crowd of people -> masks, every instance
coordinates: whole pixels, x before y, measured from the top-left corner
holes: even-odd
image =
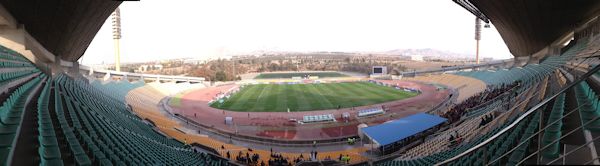
[[[453,107],[448,111],[441,115],[443,117],[447,119],[449,123],[458,122],[466,112],[466,111],[476,107],[488,101],[492,100],[501,95],[520,85],[520,81],[516,81],[511,84],[505,85],[504,84],[496,86],[489,86],[486,90],[475,95],[470,97],[464,101],[458,104]]]
[[[284,157],[280,154],[278,153],[275,153],[271,152],[271,157],[268,161],[268,165],[271,166],[290,166],[293,164],[287,160],[289,159]]]
[[[484,126],[490,122],[494,119],[494,115],[492,114],[488,115],[487,115],[481,118],[481,120],[479,126],[480,127]]]
[[[240,151],[239,151],[237,156],[236,157],[236,161],[240,163],[243,163],[249,165],[257,165],[260,158],[260,155],[255,153],[255,154],[250,155],[247,151],[245,154],[245,155]],[[226,153],[226,157],[229,159],[231,156],[230,152],[228,150]],[[264,162],[262,162],[261,165],[264,165]]]
[[[305,156],[302,154],[292,160],[291,161],[289,157],[285,157],[280,153],[273,152],[272,148],[269,160],[266,163],[262,160],[260,155],[256,153],[251,155],[252,149],[248,149],[248,150],[245,154],[241,151],[238,151],[238,154],[234,158],[236,162],[247,165],[258,166],[291,166],[304,161],[319,161],[318,156],[318,151],[311,151],[309,156]],[[338,158],[338,162],[349,164],[351,159],[349,155],[344,155],[340,154]],[[232,155],[230,151],[226,151],[225,156],[227,159],[231,159]],[[334,161],[331,156],[327,156],[321,161]],[[220,147],[225,150],[224,146]]]

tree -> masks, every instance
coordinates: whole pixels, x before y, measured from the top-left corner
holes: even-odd
[[[219,71],[215,73],[215,79],[218,81],[225,81],[226,79],[226,73],[222,71]]]

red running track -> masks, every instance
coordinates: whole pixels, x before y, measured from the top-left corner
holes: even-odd
[[[357,135],[357,125],[364,123],[370,126],[422,112],[427,112],[448,98],[450,90],[440,90],[439,92],[435,86],[406,81],[387,80],[381,81],[389,84],[418,89],[422,92],[420,95],[406,99],[367,106],[357,107],[353,110],[349,108],[300,112],[237,112],[218,109],[209,106],[208,103],[217,93],[226,91],[239,85],[228,85],[216,87],[212,87],[196,90],[183,95],[180,107],[171,106],[174,112],[186,117],[206,126],[210,126],[221,131],[232,133],[236,132],[239,134],[253,137],[284,140],[324,140],[348,137]],[[333,114],[336,118],[337,122],[306,124],[299,124],[288,119],[296,119],[301,120],[306,115],[321,115],[323,114]],[[365,118],[357,118],[358,111],[364,109],[379,107],[385,104],[386,114]],[[343,122],[341,115],[345,112],[350,113],[351,117],[348,122]],[[233,117],[234,125],[226,125],[224,119],[228,116]]]

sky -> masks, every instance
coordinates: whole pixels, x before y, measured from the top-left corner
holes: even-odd
[[[347,52],[358,51],[362,52],[369,51],[374,52],[413,48],[429,48],[474,55],[475,50],[474,29],[475,16],[450,0],[290,0],[144,0],[125,2],[120,5],[122,30],[121,49],[121,62],[144,62],[177,58],[192,58],[203,59],[261,50],[282,51],[343,51]],[[111,22],[109,17],[96,36],[80,60],[80,64],[114,64],[114,46],[112,36]],[[483,29],[480,44],[480,56],[498,59],[506,59],[512,57],[497,30],[493,27]]]

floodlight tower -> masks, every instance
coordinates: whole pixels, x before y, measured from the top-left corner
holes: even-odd
[[[115,71],[120,71],[120,49],[121,29],[120,14],[120,10],[119,8],[115,8],[117,9],[111,14],[112,20],[112,24],[113,36],[115,51]]]
[[[481,37],[481,27],[482,21],[477,16],[475,19],[475,32],[476,48],[476,64],[479,64],[479,44]]]

